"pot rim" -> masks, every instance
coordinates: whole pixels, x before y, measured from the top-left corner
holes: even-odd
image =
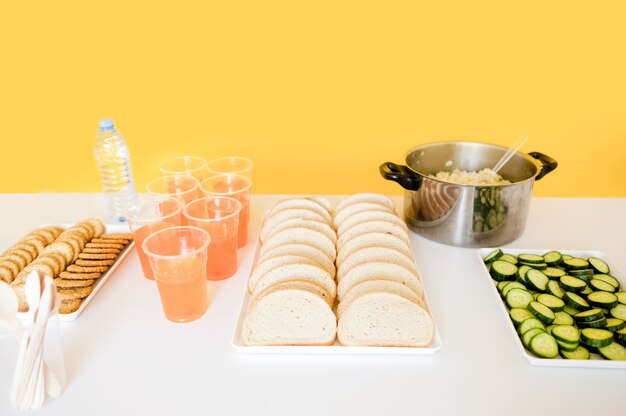
[[[541,173],[541,163],[527,154],[518,150],[515,152],[536,166],[536,170],[533,175],[526,179],[506,184],[483,185],[463,184],[441,180],[423,174],[417,171],[409,164],[408,160],[409,156],[417,150],[421,148],[429,147],[434,145],[464,143],[468,143],[498,148],[504,150],[505,152],[510,148],[503,146],[485,142],[466,140],[468,141],[458,140],[440,140],[442,141],[429,142],[412,148],[406,152],[404,161],[408,169],[415,174],[418,175],[424,179],[444,184],[470,188],[483,187],[509,187],[529,181],[534,181],[535,177]]]

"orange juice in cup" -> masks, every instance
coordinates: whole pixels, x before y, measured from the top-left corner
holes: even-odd
[[[251,181],[247,176],[233,175],[215,175],[207,179],[200,184],[200,192],[206,196],[227,196],[238,200],[241,204],[241,208],[239,216],[238,235],[238,247],[242,247],[247,244],[248,236],[248,226],[250,211],[250,195]]]
[[[237,156],[228,156],[226,157],[222,157],[210,160],[206,165],[206,169],[210,176],[226,174],[231,175],[244,176],[252,180],[251,174],[254,163],[249,159]]]
[[[183,214],[188,224],[205,230],[211,235],[211,243],[208,247],[207,254],[207,279],[212,280],[221,280],[229,277],[236,273],[238,265],[237,259],[239,220],[241,204],[237,199],[220,196],[209,196],[192,202],[184,207]]]
[[[168,228],[152,234],[143,241],[143,250],[149,257],[157,285],[164,313],[167,319],[174,322],[187,322],[198,318],[204,314],[208,307],[208,299],[206,283],[206,264],[207,248],[210,243],[210,237],[207,232],[196,227],[181,226]]]
[[[159,169],[163,175],[176,175],[191,176],[195,178],[200,182],[207,178],[209,175],[207,168],[207,163],[204,158],[196,156],[181,156],[168,159],[159,164]]]
[[[148,195],[139,197],[136,203],[127,210],[126,217],[135,241],[136,250],[139,257],[143,273],[146,278],[154,280],[154,276],[147,255],[144,253],[142,243],[149,235],[163,229],[181,225],[183,204],[181,200],[176,198],[152,196]]]

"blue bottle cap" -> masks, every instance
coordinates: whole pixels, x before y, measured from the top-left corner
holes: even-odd
[[[113,119],[102,119],[101,121],[100,119],[99,126],[100,130],[105,130],[112,129],[114,128],[114,124]]]

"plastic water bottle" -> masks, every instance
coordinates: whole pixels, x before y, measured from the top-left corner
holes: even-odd
[[[107,209],[111,219],[116,222],[125,222],[126,220],[124,213],[127,206],[136,200],[137,196],[130,167],[130,158],[128,149],[124,140],[120,133],[116,130],[112,119],[102,119],[99,124],[99,131],[97,135],[95,150],[95,155],[100,172],[102,181],[104,188],[104,192]]]

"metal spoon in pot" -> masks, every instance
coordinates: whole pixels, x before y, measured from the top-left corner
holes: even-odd
[[[505,165],[518,150],[528,139],[528,134],[524,132],[520,137],[503,155],[500,159],[492,169],[492,175],[495,176],[500,169]]]

